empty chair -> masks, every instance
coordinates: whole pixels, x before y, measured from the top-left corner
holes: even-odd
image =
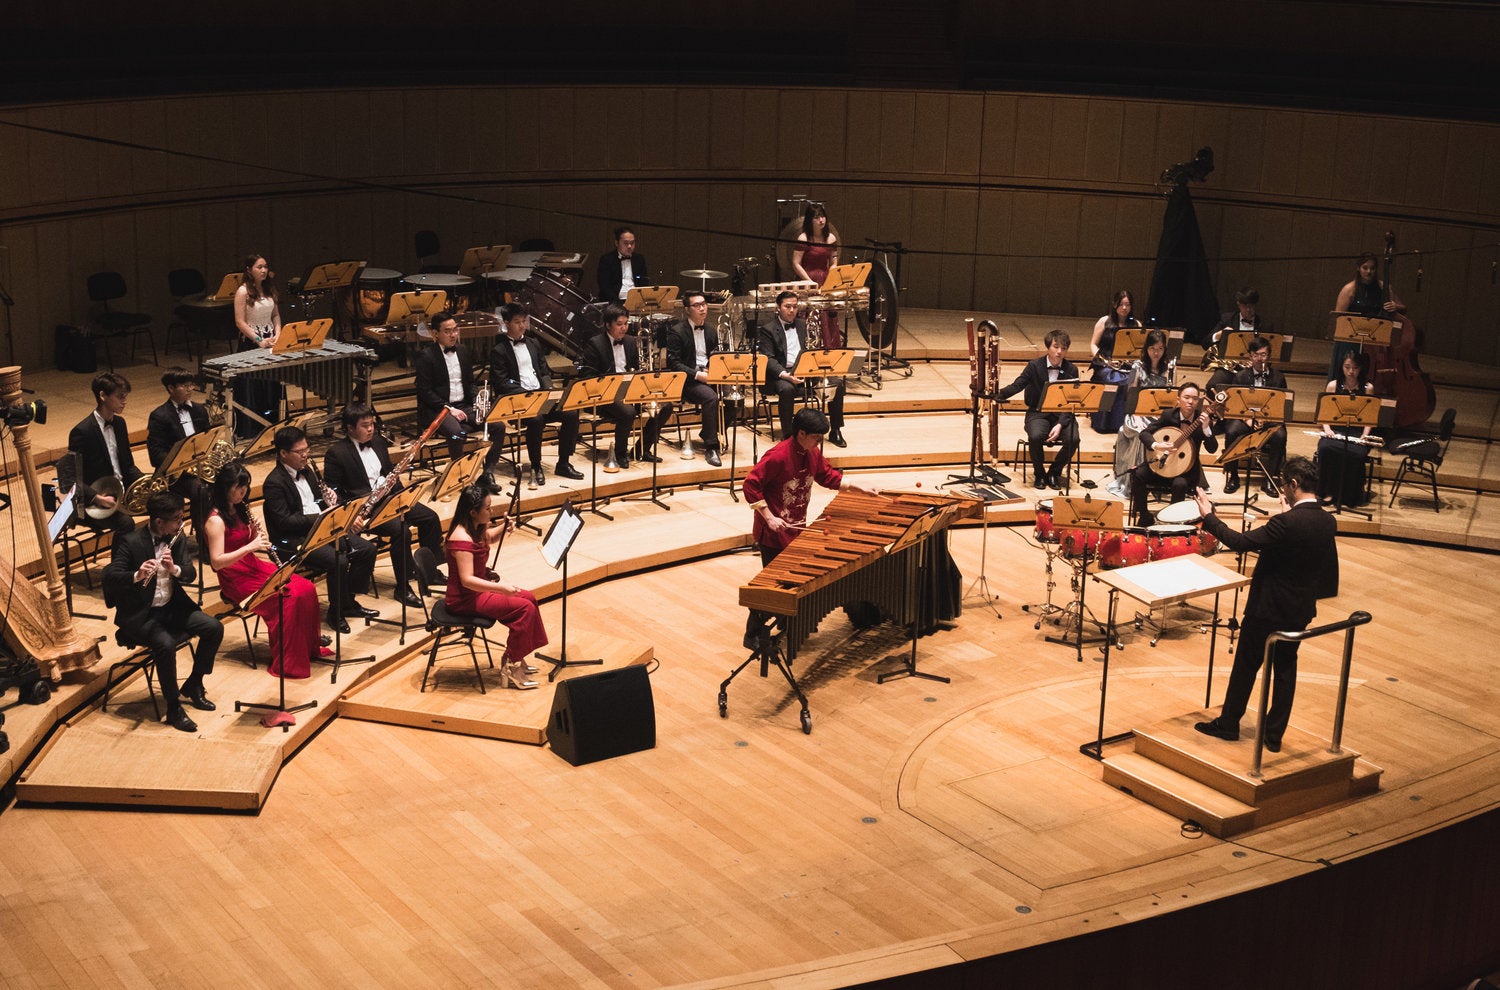
[[[198,335],[195,331],[195,325],[201,321],[197,308],[183,304],[187,297],[206,292],[206,279],[198,269],[175,269],[168,273],[169,292],[174,302],[173,317],[166,329],[166,337],[163,349],[164,353],[171,353],[174,331],[181,331],[185,348],[191,358],[193,337]]]
[[[1392,452],[1404,456],[1395,476],[1389,507],[1393,507],[1401,486],[1409,475],[1417,475],[1427,480],[1430,486],[1435,512],[1441,512],[1441,503],[1437,490],[1436,473],[1443,463],[1447,449],[1455,428],[1456,410],[1450,407],[1442,415],[1437,436],[1417,437],[1398,442],[1391,447]]]
[[[459,267],[455,265],[443,265],[427,259],[436,259],[441,250],[439,238],[435,232],[430,230],[420,230],[414,234],[414,244],[420,273],[456,273]]]
[[[105,359],[113,371],[114,365],[109,347],[109,340],[127,336],[131,338],[131,360],[135,357],[136,339],[143,334],[147,336],[152,350],[153,365],[159,363],[151,329],[151,317],[145,314],[113,310],[109,303],[122,298],[127,294],[126,281],[118,272],[108,271],[90,275],[86,281],[89,300],[99,306],[90,323],[90,334],[105,340]]]

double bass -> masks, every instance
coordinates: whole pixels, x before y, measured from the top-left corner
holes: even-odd
[[[1387,312],[1394,325],[1390,347],[1369,347],[1375,395],[1396,399],[1394,427],[1407,428],[1426,422],[1436,409],[1436,396],[1431,376],[1420,368],[1420,352],[1421,332],[1403,309]],[[1387,303],[1392,298],[1391,270],[1395,246],[1395,235],[1387,231],[1382,268],[1382,293]]]

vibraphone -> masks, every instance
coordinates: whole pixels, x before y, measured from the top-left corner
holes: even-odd
[[[936,509],[953,510],[938,524],[943,528],[956,517],[983,515],[983,501],[939,493],[897,492],[876,496],[847,491],[838,493],[819,518],[800,534],[748,584],[740,587],[740,605],[780,617],[787,659],[794,657],[799,646],[834,608],[853,602],[871,602],[897,622],[908,624],[916,620],[918,603],[911,594],[919,557],[911,546],[890,554],[887,549],[924,515]]]
[[[377,354],[365,347],[334,340],[325,340],[321,348],[276,354],[269,349],[236,352],[204,361],[201,366],[202,373],[222,392],[239,379],[259,380],[294,386],[325,400],[331,413],[359,396],[368,395],[368,370],[378,362]]]

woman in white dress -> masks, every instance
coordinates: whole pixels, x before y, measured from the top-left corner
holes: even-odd
[[[238,350],[245,351],[272,347],[281,329],[277,288],[265,256],[253,253],[244,258],[242,283],[236,291],[233,308],[239,343]],[[257,414],[271,424],[279,421],[283,387],[273,382],[242,379],[235,382],[235,400],[238,405]],[[266,426],[249,415],[236,415],[235,432],[239,438],[254,438]]]

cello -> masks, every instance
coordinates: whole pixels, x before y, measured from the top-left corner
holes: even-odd
[[[1430,418],[1436,407],[1436,396],[1431,376],[1420,368],[1420,352],[1421,332],[1403,309],[1387,310],[1394,325],[1390,347],[1369,347],[1375,395],[1396,399],[1394,427],[1407,428],[1421,424]],[[1385,236],[1381,291],[1388,304],[1392,297],[1391,270],[1395,246],[1395,235],[1388,231]]]

